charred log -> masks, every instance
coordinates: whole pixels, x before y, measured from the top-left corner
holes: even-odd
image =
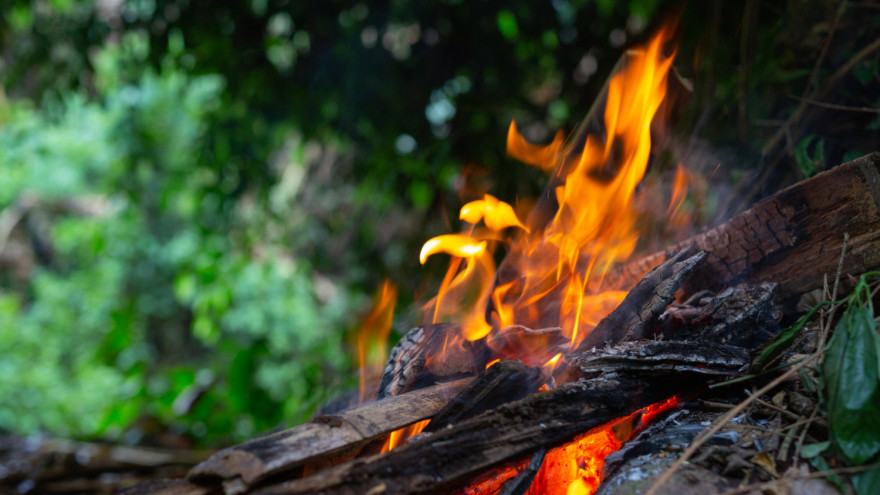
[[[842,272],[853,274],[863,273],[880,267],[880,152],[875,152],[850,162],[843,164],[783,190],[759,202],[722,225],[684,241],[672,249],[679,250],[692,244],[710,253],[704,263],[697,269],[682,291],[689,294],[701,289],[717,290],[740,281],[755,283],[767,281],[778,283],[780,298],[789,299],[822,286],[824,274],[836,274],[844,233],[849,233],[847,254]],[[629,263],[606,277],[606,286],[625,288],[634,287],[641,277],[665,258],[665,253],[656,253]]]
[[[674,298],[676,293],[705,259],[708,254],[704,251],[695,252],[689,245],[651,270],[628,294],[618,308],[601,321],[595,328],[581,343],[579,348],[583,350],[607,344],[615,344],[619,342],[636,340],[647,337],[656,326],[661,315]]]
[[[646,374],[613,373],[562,385],[556,390],[534,394],[522,400],[504,405],[428,435],[422,435],[386,454],[356,459],[324,471],[320,475],[278,484],[256,491],[262,494],[301,494],[309,493],[342,494],[367,493],[432,493],[453,488],[493,466],[531,453],[543,447],[552,447],[590,429],[631,413],[638,409],[683,391],[690,391],[702,386],[707,375],[675,370]],[[717,370],[717,374],[726,374],[726,370]]]
[[[398,395],[411,389],[458,377],[477,374],[480,370],[480,364],[486,362],[485,349],[481,342],[472,342],[462,339],[455,339],[460,335],[461,329],[459,325],[445,323],[426,325],[412,329],[392,348],[379,385],[377,400]],[[452,346],[447,346],[447,342],[457,342]]]
[[[493,365],[475,379],[456,396],[434,417],[424,431],[433,432],[477,415],[505,403],[521,399],[537,391],[541,385],[548,381],[549,377],[542,373],[541,369],[524,365],[521,361],[505,361]]]

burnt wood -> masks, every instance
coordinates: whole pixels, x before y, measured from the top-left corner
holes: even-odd
[[[837,271],[844,234],[849,233],[847,254],[842,273],[858,274],[880,268],[880,152],[875,152],[839,166],[776,193],[717,227],[684,241],[672,249],[676,251],[690,245],[709,252],[707,259],[693,274],[682,291],[689,294],[701,289],[716,290],[738,281],[757,282],[770,281],[778,283],[780,298],[789,299],[822,286],[824,273],[832,277]],[[629,263],[607,275],[606,286],[625,288],[634,287],[641,277],[665,258],[665,253],[655,253]]]
[[[239,493],[246,490],[249,486],[277,473],[294,471],[308,463],[314,463],[323,460],[330,465],[346,460],[356,455],[361,448],[393,431],[434,415],[470,382],[470,377],[459,380],[441,384],[379,402],[370,403],[329,416],[319,416],[312,421],[286,430],[250,440],[236,446],[219,451],[192,469],[187,477],[201,484],[225,484],[227,493]]]
[[[549,381],[550,376],[543,373],[540,368],[526,366],[519,360],[499,362],[493,365],[475,379],[448,403],[443,409],[439,411],[423,431],[430,432],[436,431],[496,407],[502,404],[523,398],[537,391],[541,385]]]
[[[439,379],[476,374],[480,371],[481,365],[488,361],[485,357],[485,346],[480,342],[471,342],[461,338],[461,325],[447,323],[422,325],[409,331],[392,349],[379,384],[377,399],[382,399],[399,395],[411,389],[432,384]],[[446,346],[447,342],[460,342],[460,345]]]
[[[605,375],[562,385],[555,390],[537,393],[519,401],[507,404],[429,435],[413,438],[410,442],[387,453],[355,459],[326,470],[315,476],[284,482],[256,490],[257,494],[364,494],[437,493],[455,488],[495,465],[532,453],[538,449],[557,445],[591,429],[632,413],[640,408],[667,398],[678,392],[694,390],[705,382],[705,376],[676,371],[628,376],[621,373]]]
[[[619,342],[636,340],[647,337],[657,324],[661,315],[674,298],[676,293],[707,257],[706,251],[697,251],[691,246],[687,246],[651,270],[627,295],[622,303],[615,310],[602,320],[580,344],[579,349],[584,350],[599,346],[615,344]]]

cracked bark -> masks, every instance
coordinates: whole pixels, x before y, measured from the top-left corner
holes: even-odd
[[[700,289],[717,290],[724,286],[743,281],[753,283],[768,281],[779,283],[779,297],[789,299],[821,286],[824,274],[836,273],[844,233],[850,234],[844,273],[857,274],[880,268],[880,153],[875,152],[805,180],[764,199],[720,226],[693,237],[672,248],[677,251],[691,244],[710,253],[706,260],[683,287],[685,294]],[[605,286],[626,289],[634,286],[647,271],[664,259],[665,253],[655,253],[624,265],[607,276]]]

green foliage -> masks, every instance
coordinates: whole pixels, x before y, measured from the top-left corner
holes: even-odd
[[[144,56],[142,38],[136,33],[96,57],[100,95],[94,102],[73,93],[36,109],[23,102],[2,108],[6,123],[0,127],[0,209],[23,212],[17,232],[40,228],[51,243],[51,259],[33,267],[24,291],[19,280],[7,278],[0,300],[0,428],[24,433],[48,430],[65,435],[123,434],[150,417],[204,442],[243,438],[283,423],[301,422],[339,385],[350,363],[340,351],[351,298],[328,279],[321,282],[333,290],[319,296],[310,263],[290,257],[281,246],[253,242],[250,231],[266,225],[241,225],[241,198],[230,195],[226,165],[210,146],[207,131],[219,117],[223,79],[215,75],[188,76],[169,61],[160,73],[133,67],[131,63]]]
[[[870,291],[863,280],[837,326],[826,350],[822,373],[830,429],[834,442],[846,457],[856,464],[863,464],[880,451],[880,336],[877,331],[871,300]]]
[[[795,158],[799,169],[805,178],[809,178],[817,172],[824,169],[825,153],[824,140],[814,135],[810,135],[803,139],[797,147],[795,151]],[[811,155],[808,150],[815,142],[814,151]]]
[[[761,349],[753,363],[753,367],[757,370],[764,370],[781,356],[783,352],[789,348],[806,325],[815,315],[821,308],[825,307],[828,303],[821,303],[813,308],[801,317],[793,324],[782,330],[766,344]]]

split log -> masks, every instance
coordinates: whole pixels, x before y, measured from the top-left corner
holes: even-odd
[[[348,494],[373,493],[377,494],[434,493],[455,488],[495,465],[530,454],[540,448],[553,447],[591,429],[632,413],[638,409],[667,398],[679,392],[695,390],[705,383],[706,375],[677,370],[630,376],[621,372],[565,384],[552,391],[537,393],[519,401],[507,404],[429,435],[422,435],[388,453],[356,459],[323,471],[318,475],[277,484],[257,490],[257,494]]]
[[[203,484],[214,484],[223,483],[227,493],[240,493],[255,483],[281,472],[295,472],[306,464],[327,460],[332,456],[331,464],[345,461],[358,454],[361,448],[393,431],[432,416],[447,404],[449,400],[465,387],[472,379],[467,378],[422,389],[400,396],[368,404],[332,415],[316,417],[312,422],[252,440],[218,452],[192,469],[189,474],[190,479]]]
[[[448,323],[426,325],[412,329],[393,347],[381,378],[377,395],[378,400],[399,395],[409,390],[451,378],[477,374],[485,363],[485,346],[478,342],[471,342],[459,337],[462,330],[460,325]],[[447,346],[449,341],[456,342],[460,341],[461,345]]]
[[[850,162],[843,164],[783,190],[759,202],[720,226],[685,241],[671,249],[678,250],[691,244],[710,253],[705,263],[695,271],[683,292],[691,293],[698,289],[717,290],[726,285],[740,281],[756,282],[769,281],[778,283],[780,297],[788,299],[822,286],[824,274],[833,275],[837,271],[844,234],[849,233],[847,254],[843,268],[844,273],[857,274],[880,268],[880,153],[875,152]],[[606,287],[632,288],[646,273],[664,259],[665,253],[656,253],[631,262],[606,276]]]
[[[520,361],[504,361],[492,366],[474,380],[457,395],[440,411],[436,414],[424,431],[429,432],[436,431],[494,408],[506,403],[521,399],[535,392],[550,379],[549,375],[544,375],[540,368],[526,366]]]
[[[622,303],[596,326],[590,334],[586,336],[578,347],[583,350],[607,344],[615,344],[619,342],[636,340],[647,337],[649,333],[656,325],[661,315],[674,298],[676,293],[705,259],[708,254],[704,251],[694,252],[693,246],[686,246],[677,253],[651,270],[627,295]]]

